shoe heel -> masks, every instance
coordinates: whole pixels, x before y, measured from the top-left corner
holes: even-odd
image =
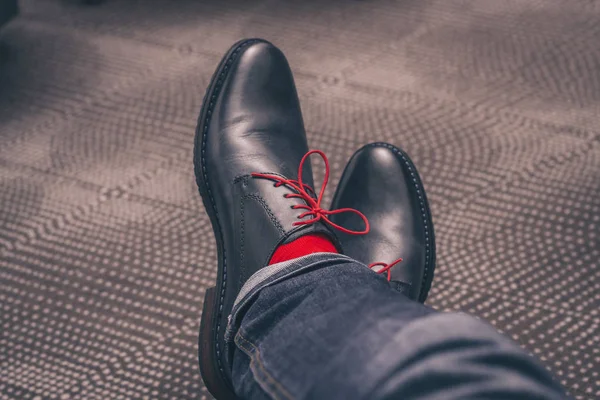
[[[229,385],[224,379],[218,367],[215,351],[216,347],[214,341],[216,336],[214,331],[217,325],[214,319],[217,317],[216,300],[217,292],[215,286],[206,290],[204,301],[199,334],[199,363],[201,375],[205,385],[210,393],[218,400],[236,400],[237,397]]]

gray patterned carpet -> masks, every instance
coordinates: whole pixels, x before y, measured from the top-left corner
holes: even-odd
[[[243,37],[258,36],[271,40],[288,54],[301,96],[311,147],[325,150],[331,158],[335,183],[352,151],[366,142],[386,139],[411,153],[423,176],[434,214],[439,248],[439,266],[429,303],[439,309],[467,311],[486,319],[538,356],[579,399],[600,398],[600,265],[600,2],[549,0],[528,1],[341,1],[160,1],[108,0],[101,6],[84,7],[76,1],[22,0],[22,14],[0,32],[0,399],[207,399],[196,365],[196,336],[204,291],[215,280],[215,244],[195,186],[191,165],[193,133],[204,90],[218,61],[230,44]]]

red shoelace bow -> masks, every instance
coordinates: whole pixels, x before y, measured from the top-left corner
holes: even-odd
[[[294,222],[293,226],[303,225],[307,225],[322,221],[339,230],[345,233],[357,235],[367,234],[370,229],[369,222],[365,215],[355,209],[349,208],[345,208],[334,210],[326,210],[321,207],[321,203],[324,192],[328,182],[330,170],[328,159],[322,151],[318,150],[312,150],[304,155],[299,165],[297,180],[290,180],[274,174],[252,173],[251,175],[256,178],[270,179],[276,182],[275,187],[285,185],[292,188],[297,193],[289,193],[284,196],[287,198],[301,198],[307,204],[300,204],[292,206],[293,209],[303,209],[307,210],[299,215],[298,220],[310,215],[312,219]],[[325,174],[323,183],[321,189],[316,200],[311,193],[315,193],[313,188],[303,182],[302,177],[302,173],[305,161],[313,154],[318,154],[323,160],[325,164]],[[363,220],[366,228],[362,231],[354,231],[343,227],[332,222],[327,216],[343,213],[348,212],[356,214]]]
[[[391,270],[394,266],[402,261],[402,258],[400,258],[389,264],[387,264],[383,262],[378,262],[370,264],[368,267],[372,269],[375,267],[383,267],[375,272],[381,274],[385,272],[387,272],[387,280],[390,281],[391,279]]]

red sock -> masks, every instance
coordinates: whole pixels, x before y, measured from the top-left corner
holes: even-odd
[[[320,252],[324,252],[339,253],[331,240],[325,234],[307,234],[309,235],[302,236],[289,243],[280,245],[275,251],[269,263],[269,265],[289,260],[313,253]]]

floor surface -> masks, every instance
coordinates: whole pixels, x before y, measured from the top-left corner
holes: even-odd
[[[0,32],[0,399],[197,399],[209,397],[200,380],[196,362],[196,337],[204,291],[215,281],[215,243],[195,185],[192,168],[193,133],[203,93],[222,54],[236,39],[258,36],[271,40],[287,54],[297,80],[311,146],[329,153],[335,183],[349,157],[362,144],[383,139],[402,147],[412,156],[423,177],[432,206],[440,257],[429,304],[440,309],[468,311],[489,321],[544,361],[577,399],[600,398],[600,22],[600,2],[556,0],[519,1],[329,0],[288,1],[108,0],[97,6],[81,6],[78,1],[21,0],[22,14]]]

